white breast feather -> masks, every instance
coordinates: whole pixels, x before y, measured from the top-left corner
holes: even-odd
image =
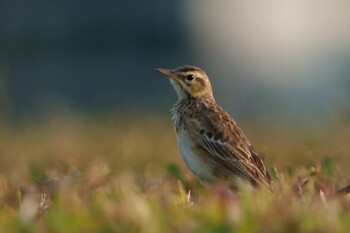
[[[208,165],[208,164],[203,163],[199,157],[199,156],[193,153],[194,144],[182,130],[178,131],[176,136],[181,155],[182,155],[183,159],[188,167],[197,177],[202,183],[207,183],[203,180],[209,180],[210,178],[209,174],[211,174],[212,170]]]

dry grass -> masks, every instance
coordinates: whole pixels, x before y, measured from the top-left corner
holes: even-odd
[[[327,126],[304,130],[296,128],[252,126],[246,130],[256,148],[265,158],[268,167],[274,177],[275,195],[265,191],[252,191],[248,189],[237,195],[227,192],[223,187],[216,187],[211,190],[204,189],[193,177],[184,166],[179,155],[172,130],[170,120],[151,116],[143,120],[126,115],[95,118],[73,117],[55,117],[39,122],[12,123],[0,122],[0,232],[186,232],[350,232],[350,201],[346,196],[339,199],[331,199],[328,195],[350,182],[349,162],[348,158],[350,131],[349,125],[338,121]],[[303,178],[308,178],[309,182],[303,184]]]

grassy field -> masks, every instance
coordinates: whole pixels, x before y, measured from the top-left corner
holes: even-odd
[[[300,232],[350,232],[350,198],[345,196],[336,200],[328,196],[336,190],[350,183],[349,159],[350,143],[350,123],[345,120],[335,119],[320,127],[287,127],[280,124],[254,125],[248,122],[240,124],[257,150],[263,157],[274,181],[275,195],[263,190],[243,189],[239,194],[235,195],[218,186],[209,191],[197,182],[184,165],[180,158],[172,129],[171,117],[165,118],[149,116],[142,120],[136,117],[111,115],[102,117],[90,117],[58,116],[38,121],[30,120],[19,122],[0,121],[0,232],[145,232],[149,233],[166,232]]]

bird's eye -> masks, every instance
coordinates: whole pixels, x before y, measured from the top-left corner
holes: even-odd
[[[186,80],[191,81],[194,79],[194,75],[191,74],[186,76]]]

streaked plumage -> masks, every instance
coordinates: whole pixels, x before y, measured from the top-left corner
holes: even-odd
[[[169,77],[178,95],[178,100],[172,111],[175,130],[180,151],[185,162],[189,168],[200,181],[205,185],[209,186],[216,183],[223,183],[236,187],[239,180],[249,181],[253,186],[262,185],[266,187],[270,187],[271,179],[265,167],[263,162],[234,120],[217,104],[213,96],[210,82],[204,71],[197,67],[187,65],[179,67],[174,70],[156,69],[159,72]]]

